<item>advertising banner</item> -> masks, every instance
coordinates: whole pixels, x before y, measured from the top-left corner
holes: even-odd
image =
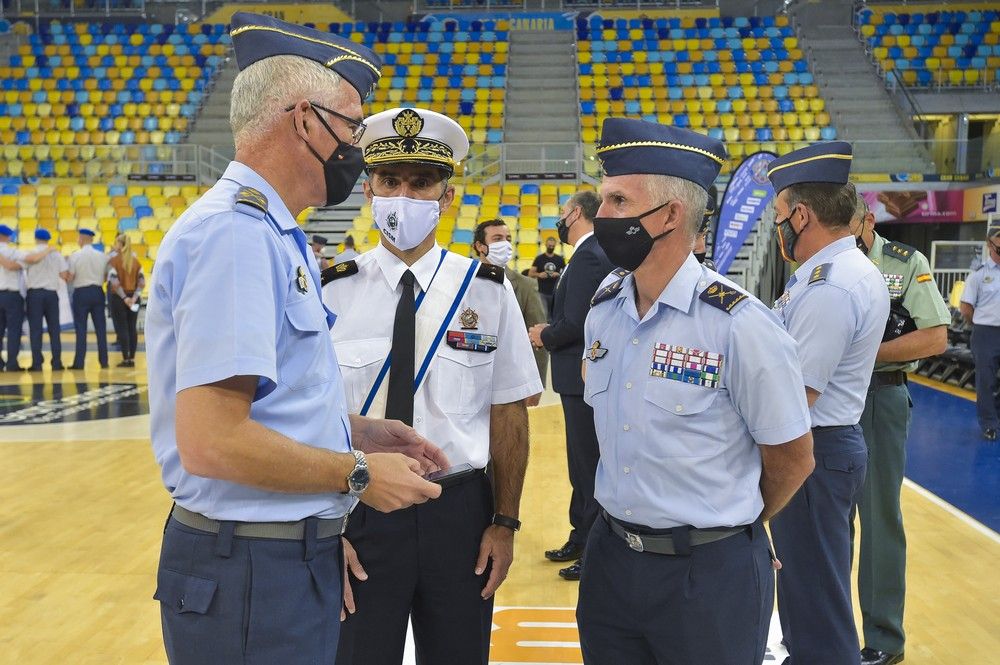
[[[993,213],[995,218],[1000,211],[1000,183],[986,186],[975,187],[964,190],[964,220],[970,222],[987,221],[989,213]]]
[[[726,274],[741,247],[768,204],[774,195],[774,190],[767,177],[766,168],[777,155],[769,152],[757,152],[747,157],[736,170],[726,188],[720,210],[712,256],[719,273]]]
[[[870,209],[874,213],[876,223],[945,223],[965,221],[964,210],[966,192],[961,190],[907,190],[903,191],[876,191],[864,192],[863,195]]]

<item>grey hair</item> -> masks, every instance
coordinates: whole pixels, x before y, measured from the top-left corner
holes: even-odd
[[[661,175],[645,175],[645,186],[652,203],[659,205],[674,200],[678,200],[684,203],[686,216],[684,227],[688,236],[692,238],[697,234],[702,223],[708,200],[708,192],[699,185],[691,181],[677,177]]]
[[[869,207],[861,192],[856,192],[856,205],[853,217],[851,221],[857,221],[862,220],[869,211]]]
[[[263,59],[247,67],[236,76],[231,93],[230,122],[236,148],[259,139],[281,116],[287,107],[303,99],[311,99],[334,108],[340,105],[342,94],[341,77],[335,72],[312,60],[297,56],[281,55]]]

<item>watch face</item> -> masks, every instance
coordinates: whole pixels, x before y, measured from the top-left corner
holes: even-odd
[[[358,492],[364,491],[367,487],[370,481],[370,474],[367,467],[359,467],[353,471],[349,478],[349,483],[351,491]]]

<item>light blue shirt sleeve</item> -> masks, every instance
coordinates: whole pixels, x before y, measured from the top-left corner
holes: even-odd
[[[805,385],[821,393],[825,390],[851,344],[857,328],[857,315],[852,298],[848,292],[836,286],[825,284],[808,285],[808,297],[803,297],[795,316],[789,324],[788,331],[798,343],[798,353]]]
[[[276,269],[282,265],[275,253],[275,243],[267,223],[238,213],[222,213],[202,221],[197,233],[190,233],[178,239],[179,244],[196,244],[174,255],[190,260],[185,266],[173,266],[175,281],[171,295],[177,341],[177,391],[242,375],[261,377],[264,381],[258,392],[268,392],[277,380],[277,315],[282,315],[284,285]]]
[[[760,445],[784,444],[810,431],[811,421],[794,339],[785,331],[777,317],[760,307],[747,305],[734,315],[730,347],[728,357],[735,360],[731,366],[728,378],[728,386],[735,408],[742,418],[755,442]]]
[[[983,272],[982,270],[971,272],[965,281],[964,288],[960,300],[965,303],[976,306],[978,297],[979,281]]]

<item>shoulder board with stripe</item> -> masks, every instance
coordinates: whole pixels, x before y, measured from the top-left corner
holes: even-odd
[[[883,246],[883,254],[894,258],[903,262],[908,262],[917,251],[914,247],[894,241],[888,241]]]
[[[505,278],[505,273],[502,267],[482,262],[476,274],[476,277],[490,280],[502,285]]]
[[[821,264],[815,267],[810,276],[808,283],[809,285],[826,280],[832,267],[832,263],[824,263],[826,264]]]
[[[266,197],[256,189],[249,187],[241,187],[238,191],[235,200],[236,209],[258,219],[263,219],[268,210],[268,203]]]
[[[356,261],[351,260],[342,262],[329,267],[321,272],[321,287],[336,280],[356,274],[359,270]]]
[[[620,291],[625,278],[630,272],[617,267],[612,273],[618,279],[607,286],[599,290],[592,298],[591,303],[592,307],[600,303],[615,297]]]
[[[701,292],[699,299],[706,303],[723,311],[729,313],[741,302],[749,297],[747,294],[737,289],[729,287],[721,282],[717,281],[711,284],[708,288]]]

